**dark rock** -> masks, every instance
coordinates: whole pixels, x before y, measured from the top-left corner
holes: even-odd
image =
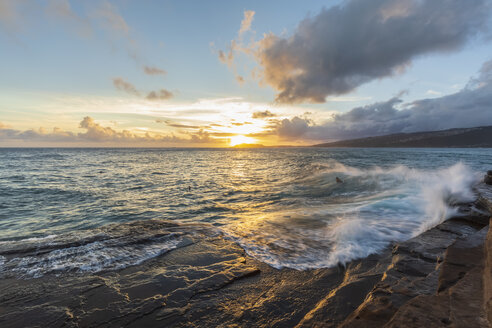
[[[492,232],[486,227],[492,206],[492,189],[483,183],[476,187],[482,196],[476,203],[460,205],[460,216],[446,221],[416,237],[383,250],[380,254],[351,262],[345,267],[300,271],[287,269],[277,270],[251,258],[236,244],[219,236],[190,241],[181,247],[138,265],[115,271],[82,274],[68,273],[61,275],[47,274],[40,278],[26,280],[10,278],[0,279],[0,327],[216,327],[480,327],[487,327],[487,319],[492,322]],[[16,252],[14,244],[10,251]]]
[[[458,217],[445,222],[408,241],[398,244],[393,248],[391,264],[387,268],[381,279],[369,293],[364,302],[339,326],[344,327],[444,327],[451,324],[468,320],[480,327],[484,316],[478,316],[476,320],[469,319],[466,315],[475,315],[481,307],[477,301],[482,298],[480,278],[476,284],[477,274],[481,273],[480,265],[483,255],[482,249],[488,225],[485,229],[487,214],[472,203],[467,216]],[[449,315],[451,306],[456,306],[453,298],[448,295],[439,295],[439,291],[448,293],[461,297],[463,302],[470,300],[470,305],[453,317]]]
[[[56,276],[51,273],[36,279],[0,279],[0,327],[69,327],[73,326],[88,327],[98,326],[109,327],[137,327],[246,326],[268,327],[273,326],[294,326],[331,290],[337,287],[344,278],[344,272],[336,268],[305,271],[287,270],[277,270],[246,256],[243,250],[231,241],[216,237],[202,240],[174,250],[159,257],[119,271],[79,274],[75,273]],[[340,320],[345,316],[345,311]]]
[[[484,250],[484,262],[483,279],[484,301],[484,307],[487,314],[487,318],[491,326],[492,324],[492,229],[489,229],[486,239]],[[492,226],[492,219],[491,217],[489,227]]]
[[[492,185],[492,175],[485,175],[484,178],[484,182],[489,185]]]
[[[484,258],[484,247],[487,232],[490,236],[489,225],[481,230],[466,237],[459,238],[446,250],[443,261],[439,269],[439,281],[437,287],[437,294],[419,295],[401,306],[384,327],[489,327],[484,308],[484,293],[490,293],[485,283]]]
[[[458,281],[463,278],[466,273],[481,263],[483,256],[483,247],[488,230],[487,226],[480,231],[465,238],[460,238],[451,246],[447,249],[444,255],[445,259],[441,266],[439,277],[438,292],[441,292],[447,289]]]
[[[344,320],[348,313],[353,312],[364,300],[367,294],[381,278],[388,264],[387,261],[380,256],[372,255],[366,259],[359,261],[354,261],[348,266],[344,276],[344,281],[319,302],[314,308],[305,315],[296,327],[335,327]]]

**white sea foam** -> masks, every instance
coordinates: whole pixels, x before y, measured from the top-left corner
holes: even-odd
[[[331,160],[326,168],[314,176],[303,179],[301,183],[305,185],[323,186],[338,202],[315,207],[269,214],[236,222],[224,227],[225,233],[244,247],[249,254],[277,268],[288,267],[298,269],[306,269],[333,266],[376,253],[393,242],[405,240],[415,236],[457,214],[454,204],[474,200],[472,186],[480,178],[470,168],[460,162],[448,167],[435,170],[419,170],[400,165],[388,168],[374,167],[363,169],[350,167]],[[344,184],[336,184],[334,176],[340,176],[344,180]]]
[[[193,235],[206,227],[202,225],[179,225],[165,221],[150,220],[126,224],[110,225],[96,229],[41,238],[30,238],[16,241],[10,244],[0,245],[0,277],[13,277],[29,278],[38,277],[48,274],[60,274],[70,272],[97,272],[105,270],[115,270],[138,264],[191,242]]]
[[[135,265],[169,251],[177,247],[181,240],[180,238],[172,239],[164,239],[158,240],[146,245],[120,245],[116,244],[112,245],[107,241],[99,241],[80,246],[57,249],[42,255],[37,255],[20,257],[16,257],[10,260],[0,259],[0,265],[4,272],[13,273],[17,276],[25,278],[34,277],[39,277],[47,273],[80,272],[96,272],[104,270],[111,270],[120,269],[128,266]]]
[[[33,237],[16,240],[0,241],[0,248],[2,248],[2,246],[16,244],[25,244],[27,243],[31,244],[42,243],[46,243],[47,241],[55,239],[58,235],[47,235],[49,236],[37,237]]]
[[[95,242],[82,246],[59,249],[40,256],[31,256],[15,258],[3,264],[5,267],[9,267],[11,272],[18,274],[21,277],[39,277],[47,273],[58,273],[78,271],[79,272],[96,272],[104,270],[113,270],[123,268],[131,265],[135,265],[176,248],[180,241],[179,239],[172,239],[159,241],[140,247],[134,245],[113,247],[104,242]]]

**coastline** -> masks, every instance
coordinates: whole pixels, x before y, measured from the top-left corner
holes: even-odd
[[[480,196],[474,203],[458,205],[462,216],[452,218],[410,240],[392,245],[379,254],[350,262],[345,268],[341,267],[301,271],[286,269],[277,270],[248,256],[238,245],[220,236],[202,240],[188,240],[187,245],[140,264],[116,271],[80,274],[70,273],[59,276],[48,274],[40,278],[26,279],[7,278],[0,281],[0,326],[5,327],[31,327],[36,326],[59,327],[169,327],[209,326],[304,327],[420,327],[425,325],[434,327],[465,326],[487,327],[491,319],[491,302],[492,234],[489,230],[489,222],[492,209],[492,187],[481,184],[476,188]]]

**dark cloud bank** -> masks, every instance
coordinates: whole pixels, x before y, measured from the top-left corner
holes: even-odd
[[[372,80],[389,76],[402,72],[412,59],[427,54],[459,50],[470,40],[486,28],[490,11],[490,0],[349,0],[341,5],[322,10],[318,15],[304,19],[291,36],[285,38],[269,34],[255,44],[255,56],[261,67],[263,81],[277,90],[276,101],[281,103],[324,102],[327,96],[348,93],[359,86]]]
[[[467,86],[460,91],[453,94],[438,98],[426,99],[404,104],[399,96],[386,101],[352,109],[348,112],[335,115],[332,121],[317,126],[309,119],[297,117],[278,121],[272,132],[284,139],[295,139],[302,138],[314,140],[331,140],[346,139],[380,135],[403,132],[412,132],[438,130],[460,127],[471,127],[492,125],[492,60],[484,64],[477,78],[471,79]]]

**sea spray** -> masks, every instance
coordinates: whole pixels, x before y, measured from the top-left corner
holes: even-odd
[[[417,169],[404,166],[356,168],[331,160],[311,176],[304,177],[295,182],[298,190],[308,189],[317,194],[324,192],[330,195],[330,202],[296,210],[271,213],[231,224],[223,228],[228,236],[239,243],[251,255],[277,268],[287,267],[297,269],[308,269],[333,266],[376,253],[392,243],[405,240],[415,236],[457,214],[456,203],[473,201],[472,185],[478,181],[479,175],[463,163],[459,162],[451,166],[433,170]],[[338,184],[334,181],[336,177],[342,177],[344,184]]]
[[[410,194],[412,193],[412,189],[416,189],[415,197],[417,198],[415,202],[424,219],[420,227],[415,233],[419,234],[457,214],[455,205],[462,202],[471,202],[475,197],[472,190],[472,186],[480,180],[480,174],[473,171],[461,161],[451,166],[435,170],[420,170],[400,165],[389,168],[373,167],[367,170],[348,167],[340,163],[334,163],[332,168],[326,171],[333,173],[340,173],[354,177],[368,176],[376,181],[380,180],[380,185],[383,189],[387,187],[388,191],[392,188],[398,188],[395,183],[400,183],[401,191]],[[389,175],[389,185],[384,183]]]
[[[421,225],[414,235],[419,234],[431,228],[449,218],[458,214],[456,210],[456,204],[462,202],[467,202],[472,201],[475,197],[472,190],[472,186],[479,181],[480,175],[474,172],[468,167],[461,162],[450,167],[438,170],[434,173],[427,173],[429,180],[421,180],[422,187],[421,188],[422,198],[424,202],[426,219]]]

